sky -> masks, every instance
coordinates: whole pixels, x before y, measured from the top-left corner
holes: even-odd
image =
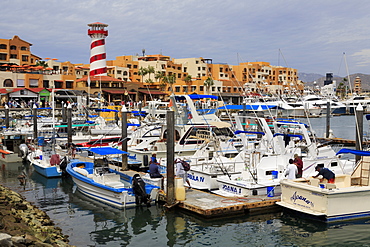
[[[60,62],[69,61],[76,64],[89,62],[90,50],[90,38],[87,33],[89,23],[100,22],[110,25],[107,28],[109,34],[106,40],[107,60],[114,60],[117,56],[142,54],[144,48],[147,55],[160,54],[174,58],[185,58],[196,57],[211,58],[213,62],[234,65],[245,62],[263,61],[275,65],[294,68],[299,72],[324,74],[330,72],[342,76],[355,73],[370,74],[370,1],[362,0],[311,0],[307,1],[291,0],[168,0],[100,0],[1,0],[0,39],[10,39],[15,35],[32,44],[31,53],[43,58],[57,58]]]

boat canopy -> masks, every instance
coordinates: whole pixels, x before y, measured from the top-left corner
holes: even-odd
[[[370,156],[370,151],[355,150],[351,149],[344,148],[340,150],[335,154],[337,155],[345,153],[349,153],[360,156]]]
[[[246,131],[238,130],[234,132],[236,135],[242,133],[252,134],[256,134],[265,135],[265,133],[263,132],[250,131]]]
[[[210,95],[201,95],[195,94],[191,94],[187,96],[191,97],[189,98],[193,100],[196,99],[201,99],[208,98],[217,100],[218,98],[218,96]],[[177,100],[182,100],[186,98],[183,96],[175,96],[176,101]]]
[[[245,109],[248,110],[265,110],[270,109],[278,106],[276,105],[245,105]],[[220,110],[243,110],[244,105],[224,105],[224,106],[217,108]]]
[[[294,137],[298,137],[301,141],[303,139],[302,135],[294,134],[286,134],[280,133],[276,133],[272,136],[276,137],[274,136],[283,136]]]
[[[118,110],[110,109],[95,109],[96,112],[120,112]]]
[[[104,155],[121,154],[127,154],[129,153],[115,148],[109,147],[103,147],[101,148],[91,148],[88,150],[96,154],[100,155]]]

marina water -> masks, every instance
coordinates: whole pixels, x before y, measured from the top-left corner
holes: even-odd
[[[163,206],[141,207],[123,210],[119,210],[90,199],[77,191],[71,180],[59,178],[49,179],[45,178],[33,171],[32,167],[27,164],[15,163],[10,164],[2,163],[1,170],[0,183],[23,195],[28,201],[32,202],[47,213],[57,226],[61,228],[64,234],[69,235],[70,244],[78,246],[200,246],[358,246],[368,246],[370,242],[370,219],[345,222],[330,225],[297,217],[293,215],[282,211],[278,208],[273,212],[269,212],[233,217],[206,219],[179,209],[166,210]],[[331,125],[335,135],[343,138],[354,139],[354,116],[343,116],[331,118]],[[315,128],[317,136],[322,136],[325,132],[326,122],[325,118],[310,119],[311,125]],[[24,172],[27,176],[27,182],[22,186],[16,177]],[[364,132],[368,128],[365,121]]]

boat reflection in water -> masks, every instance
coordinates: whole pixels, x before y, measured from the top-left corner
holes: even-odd
[[[79,190],[75,190],[70,196],[69,206],[73,211],[74,216],[70,217],[78,217],[82,214],[85,218],[84,223],[86,223],[86,214],[91,215],[91,219],[93,223],[94,227],[90,226],[91,230],[89,234],[90,238],[89,240],[85,239],[81,235],[81,244],[85,244],[91,242],[98,244],[113,246],[124,246],[134,244],[133,241],[140,246],[143,244],[142,239],[136,239],[136,235],[139,235],[147,231],[156,231],[163,219],[163,207],[157,204],[150,207],[143,206],[127,209],[118,209],[92,199],[82,194]],[[73,243],[79,247],[79,242],[74,239]],[[77,236],[70,235],[70,239]],[[73,228],[78,230],[78,226]]]

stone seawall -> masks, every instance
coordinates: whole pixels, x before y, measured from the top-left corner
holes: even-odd
[[[68,244],[68,236],[62,234],[62,230],[54,225],[52,221],[46,213],[30,203],[21,195],[7,188],[0,185],[0,246],[72,246]]]

